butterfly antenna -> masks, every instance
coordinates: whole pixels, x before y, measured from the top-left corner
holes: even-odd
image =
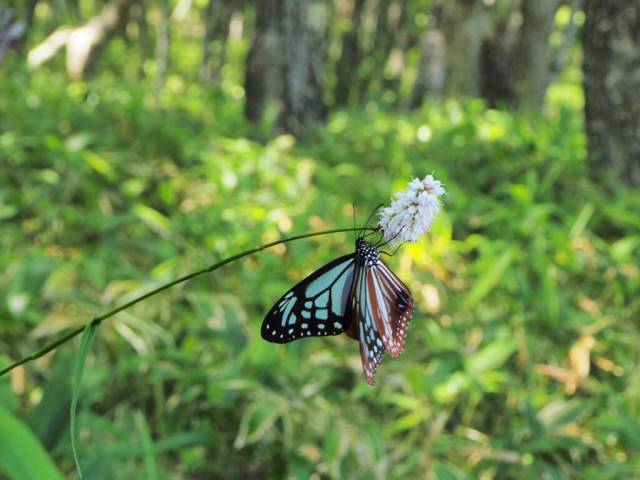
[[[384,233],[381,228],[376,231],[369,232],[372,234],[376,234],[375,233],[379,234],[379,238],[375,243],[375,245],[377,245],[381,243],[384,237]]]
[[[384,206],[384,204],[380,202],[373,210],[367,219],[363,227],[360,231],[359,233],[359,237],[363,237],[364,235],[362,234],[363,230],[367,228],[367,226],[377,211]]]
[[[383,247],[391,242],[396,238],[397,238],[401,231],[398,231],[394,236],[389,239],[385,241],[382,241],[384,237],[382,236],[378,243],[376,243],[375,247],[379,249]]]
[[[377,233],[380,233],[379,230],[372,230],[362,235],[361,238],[365,238],[369,236],[373,235]]]
[[[403,242],[397,246],[392,253],[389,253],[385,251],[380,250],[380,253],[382,253],[386,255],[391,257],[395,255],[400,248],[407,242]]]

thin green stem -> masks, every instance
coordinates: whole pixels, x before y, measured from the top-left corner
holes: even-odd
[[[97,326],[103,321],[128,308],[142,301],[174,286],[187,281],[200,275],[211,272],[235,261],[279,244],[287,243],[295,240],[317,236],[343,232],[369,230],[374,231],[378,228],[365,227],[367,228],[347,228],[328,230],[303,234],[281,239],[247,250],[222,260],[214,264],[202,269],[183,276],[150,291],[122,305],[94,318],[91,322],[73,330],[34,353],[0,370],[0,377],[17,367],[41,357],[80,334],[90,325]]]

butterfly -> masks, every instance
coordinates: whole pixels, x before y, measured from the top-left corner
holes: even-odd
[[[267,314],[261,328],[262,338],[272,343],[286,343],[305,337],[346,334],[359,342],[361,358],[366,379],[371,386],[375,383],[376,370],[384,353],[388,352],[392,356],[397,356],[402,352],[409,323],[413,315],[414,303],[410,291],[381,260],[379,249],[360,236],[356,240],[354,253],[337,258],[306,277],[283,295]]]

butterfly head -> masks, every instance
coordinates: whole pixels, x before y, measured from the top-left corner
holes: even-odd
[[[378,249],[366,241],[362,238],[356,238],[356,258],[358,262],[367,267],[372,267],[378,262],[379,258],[379,253]]]

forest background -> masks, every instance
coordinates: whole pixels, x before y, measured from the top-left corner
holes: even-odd
[[[158,295],[102,323],[86,361],[78,422],[78,453],[87,479],[265,478],[629,479],[640,473],[640,131],[640,2],[636,0],[119,0],[16,0],[0,4],[0,368],[6,367],[91,318],[175,278],[243,250],[299,232],[352,226],[352,204],[360,220],[413,177],[433,173],[447,188],[443,212],[428,238],[402,248],[388,263],[412,290],[417,305],[403,355],[381,363],[375,388],[364,382],[357,345],[344,336],[295,342],[285,347],[266,343],[258,335],[263,315],[288,287],[336,255],[353,251],[351,234],[335,234],[279,246]],[[13,479],[76,478],[68,433],[72,375],[79,340],[0,376],[0,477]]]

